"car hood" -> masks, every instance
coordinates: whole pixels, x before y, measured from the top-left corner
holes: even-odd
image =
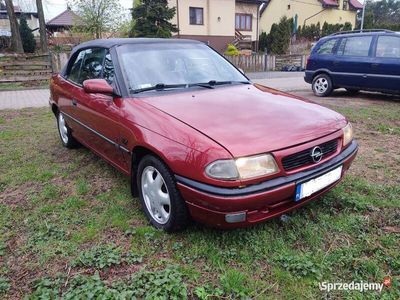
[[[307,142],[332,133],[344,127],[347,122],[343,116],[331,110],[310,102],[299,99],[283,93],[273,93],[264,91],[252,85],[235,85],[206,90],[198,90],[187,92],[170,93],[152,97],[145,97],[141,100],[194,128],[218,143],[225,148],[235,157],[243,156],[274,151]]]

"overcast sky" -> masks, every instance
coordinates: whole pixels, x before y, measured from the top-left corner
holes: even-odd
[[[67,0],[42,0],[44,9],[45,19],[49,20],[56,16],[65,10],[66,10],[67,6]],[[13,1],[15,5],[19,5],[24,11],[36,11],[36,1],[34,0],[13,0]],[[132,7],[133,0],[119,0],[119,1],[124,8],[128,9]]]

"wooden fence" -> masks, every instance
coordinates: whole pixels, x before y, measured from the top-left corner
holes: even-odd
[[[0,54],[0,85],[5,85],[13,83],[31,85],[39,85],[48,81],[53,71],[52,64],[49,54],[34,54],[30,55],[24,54]]]
[[[306,55],[275,55],[255,54],[250,55],[225,56],[232,64],[246,72],[254,72],[277,71],[281,71],[284,66],[294,66],[302,68],[305,68],[306,62]]]

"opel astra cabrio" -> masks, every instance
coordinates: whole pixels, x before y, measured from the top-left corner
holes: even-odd
[[[214,50],[201,42],[178,39],[110,39],[85,42],[74,48],[67,64],[61,72],[52,76],[50,87],[50,106],[57,119],[58,129],[62,144],[69,149],[83,144],[131,179],[132,195],[138,195],[147,218],[155,227],[170,231],[182,230],[192,219],[212,226],[224,228],[248,226],[282,214],[301,206],[327,192],[341,180],[356,155],[358,147],[353,135],[351,124],[340,114],[301,98],[250,82],[248,78]]]

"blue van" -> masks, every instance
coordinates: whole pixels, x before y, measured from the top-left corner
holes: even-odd
[[[386,30],[365,30],[363,31],[340,32],[320,39],[311,51],[307,64],[304,78],[306,82],[311,84],[313,92],[317,96],[327,96],[335,89],[340,88],[344,88],[350,93],[356,93],[360,90],[365,90],[382,92],[387,93],[400,93],[400,33]]]

